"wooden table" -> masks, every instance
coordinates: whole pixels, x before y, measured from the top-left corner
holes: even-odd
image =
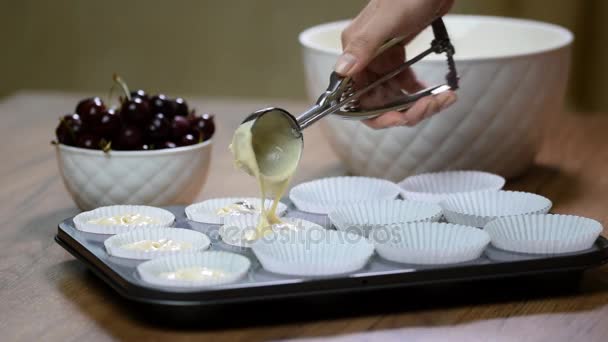
[[[2,340],[48,340],[164,339],[217,338],[246,341],[306,337],[320,337],[363,332],[375,334],[391,329],[388,335],[374,337],[398,341],[413,338],[484,340],[604,340],[608,340],[608,267],[587,272],[583,282],[584,292],[563,297],[438,308],[424,308],[410,312],[292,323],[223,330],[182,330],[156,326],[137,319],[127,312],[128,303],[116,297],[114,293],[53,241],[57,223],[78,212],[60,181],[51,142],[58,115],[71,110],[81,96],[52,93],[20,93],[0,102],[0,148],[2,160],[0,171],[1,220],[0,237],[0,335]],[[608,134],[608,115],[564,115],[548,122],[542,149],[533,168],[523,177],[510,183],[509,188],[537,192],[554,200],[554,212],[589,216],[608,224]],[[217,113],[219,130],[214,147],[214,159],[207,184],[200,198],[234,194],[256,195],[254,183],[233,169],[225,152],[230,135],[244,114],[270,103],[229,99],[201,99],[194,102],[199,109]],[[317,128],[313,127],[307,132],[305,157],[295,182],[344,173],[337,159],[329,149]],[[278,103],[293,110],[302,108],[302,104]]]

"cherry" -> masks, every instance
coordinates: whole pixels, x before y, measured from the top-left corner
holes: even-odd
[[[189,112],[188,105],[186,101],[182,98],[177,98],[172,102],[174,103],[175,111],[175,115],[184,117],[188,116]]]
[[[89,133],[84,133],[77,139],[76,146],[83,148],[90,149],[101,149],[100,142],[101,142],[101,138],[97,135]]]
[[[150,105],[150,109],[152,113],[163,113],[166,117],[172,118],[175,114],[175,107],[173,102],[168,99],[165,95],[159,94],[151,97],[149,101]]]
[[[58,141],[63,144],[75,146],[77,139],[83,132],[83,123],[78,114],[65,114],[60,120],[55,132]]]
[[[123,120],[128,123],[135,124],[140,124],[146,122],[150,117],[150,109],[147,102],[138,97],[136,97],[129,100],[125,100],[122,105],[120,114]]]
[[[143,135],[140,129],[136,127],[132,126],[126,126],[122,128],[113,145],[115,149],[124,150],[136,150],[142,145],[143,141]]]
[[[209,140],[213,135],[215,131],[215,126],[214,119],[213,115],[209,114],[204,114],[199,117],[191,117],[190,122],[192,129],[198,131],[202,136],[203,141]]]
[[[153,141],[162,140],[168,138],[171,131],[171,125],[165,117],[163,113],[157,113],[149,123],[145,126],[144,131],[146,137]]]
[[[176,140],[180,138],[189,133],[191,131],[189,120],[182,116],[175,116],[171,122],[171,137]]]
[[[81,117],[82,121],[88,124],[97,124],[102,114],[106,109],[105,105],[104,105],[102,100],[98,97],[94,97],[85,99],[79,102],[76,108],[76,112]]]
[[[177,146],[174,142],[170,141],[166,141],[160,145],[159,148],[162,149],[176,148]]]
[[[121,125],[121,121],[120,117],[116,112],[115,108],[110,108],[103,113],[100,119],[100,123],[96,130],[102,137],[110,139],[115,136],[120,132]]]
[[[148,97],[147,93],[143,90],[140,89],[135,91],[130,92],[131,99],[132,98],[138,97],[146,101],[150,98]]]
[[[62,122],[60,122],[56,128],[55,132],[56,136],[58,142],[65,145],[74,145],[74,139],[72,134],[69,128]]]
[[[191,134],[185,134],[180,140],[179,145],[182,146],[187,146],[196,144],[199,140],[195,135]]]

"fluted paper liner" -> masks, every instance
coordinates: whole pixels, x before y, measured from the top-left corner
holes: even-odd
[[[223,242],[232,246],[250,248],[255,241],[251,241],[246,237],[255,234],[256,228],[259,221],[259,215],[243,215],[241,216],[237,216],[226,218],[225,224],[219,228],[219,234]],[[284,222],[293,224],[299,229],[323,228],[320,225],[306,220],[294,218],[282,218]]]
[[[602,223],[591,219],[577,216],[545,214],[547,215],[535,215],[517,216],[501,218],[490,222],[484,228],[490,235],[494,246],[500,249],[515,252],[535,254],[558,254],[582,251],[591,248],[603,229]]]
[[[333,178],[326,178],[301,184],[293,188],[290,193],[290,198],[295,205],[301,210],[306,212],[320,214],[327,214],[339,206],[373,200],[389,200],[394,199],[400,194],[400,189],[398,185],[389,181],[381,179],[365,177],[335,177]]]
[[[131,205],[114,205],[112,206],[101,207],[90,211],[84,212],[79,214],[73,219],[76,229],[86,232],[100,234],[117,234],[122,233],[136,229],[149,228],[161,228],[171,226],[175,220],[175,216],[170,212],[164,209],[149,206]],[[151,217],[159,221],[158,223],[141,225],[103,225],[88,223],[88,221],[104,217],[111,217],[126,214],[139,214]]]
[[[329,217],[332,223],[338,230],[356,233],[367,237],[374,228],[395,224],[425,221],[438,221],[442,215],[442,208],[437,204],[413,201],[391,200],[383,200],[381,201],[370,201],[353,204],[340,207],[329,213]]]
[[[217,213],[218,210],[239,201],[246,201],[254,205],[259,211],[260,202],[260,198],[242,197],[231,197],[229,198],[223,198],[211,199],[196,203],[186,207],[185,212],[188,219],[193,221],[210,224],[223,224],[225,218],[232,216],[243,216],[241,215],[233,215],[219,216]],[[277,208],[277,215],[281,216],[287,211],[287,206],[280,201]],[[269,199],[265,199],[265,207],[269,209],[273,202],[273,201]],[[245,215],[252,215],[250,214],[242,214]]]
[[[478,228],[446,223],[430,222],[414,222],[416,223],[400,224],[374,230],[370,236],[378,253],[382,258],[392,261],[401,263],[425,265],[452,264],[470,261],[479,258],[490,241],[489,234]]]
[[[550,209],[553,203],[548,199],[539,195],[525,192],[511,191],[499,191],[495,192],[477,192],[462,194],[451,196],[440,204],[443,209],[443,213],[448,222],[458,224],[473,226],[481,228],[491,221],[498,218],[510,216],[536,214],[546,214]]]
[[[255,242],[252,246],[253,251],[264,268],[270,272],[287,275],[309,277],[337,275],[354,272],[364,267],[368,262],[374,251],[374,246],[368,239],[356,234],[318,228],[305,230],[284,232],[275,232]]]
[[[209,251],[193,254],[183,254],[154,259],[143,263],[137,267],[137,271],[140,277],[146,282],[157,286],[168,287],[177,287],[196,288],[216,286],[228,284],[238,281],[246,275],[251,265],[250,260],[246,257],[238,254],[220,251]],[[220,279],[210,279],[198,281],[186,280],[174,280],[161,278],[160,273],[171,272],[188,267],[204,267],[224,272],[227,276]]]
[[[205,234],[190,229],[174,228],[151,228],[149,229],[139,229],[128,232],[115,235],[105,240],[104,245],[108,254],[116,257],[132,259],[145,260],[167,256],[181,254],[191,254],[201,252],[209,248],[211,241]],[[190,244],[190,248],[178,251],[143,251],[128,249],[123,246],[145,240],[157,241],[161,239],[169,239],[178,242],[182,242]]]
[[[498,175],[480,171],[443,171],[445,172],[426,173],[408,177],[398,184],[402,189],[401,194],[405,199],[435,203],[439,203],[451,196],[457,194],[482,191],[497,191],[502,189],[505,183],[505,179]]]

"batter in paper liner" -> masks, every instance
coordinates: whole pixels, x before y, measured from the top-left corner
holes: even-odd
[[[261,211],[260,220],[257,224],[255,238],[257,239],[272,231],[272,225],[283,224],[276,212],[280,200],[286,191],[290,181],[297,168],[301,155],[303,143],[301,139],[293,135],[291,124],[283,114],[270,112],[260,117],[256,120],[244,123],[235,131],[230,149],[233,155],[235,166],[256,178],[261,192]],[[265,196],[272,196],[273,202],[270,208],[265,208]]]

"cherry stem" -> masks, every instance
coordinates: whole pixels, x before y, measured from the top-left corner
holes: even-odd
[[[114,73],[113,75],[113,79],[115,83],[119,85],[123,91],[127,100],[130,101],[131,99],[130,92],[128,87],[126,83],[118,74]]]
[[[102,151],[107,154],[111,149],[111,145],[112,143],[113,142],[109,141],[105,144],[104,145],[102,141]]]
[[[116,84],[117,83],[113,83],[109,91],[108,98],[106,103],[112,103],[112,99],[114,91]]]

